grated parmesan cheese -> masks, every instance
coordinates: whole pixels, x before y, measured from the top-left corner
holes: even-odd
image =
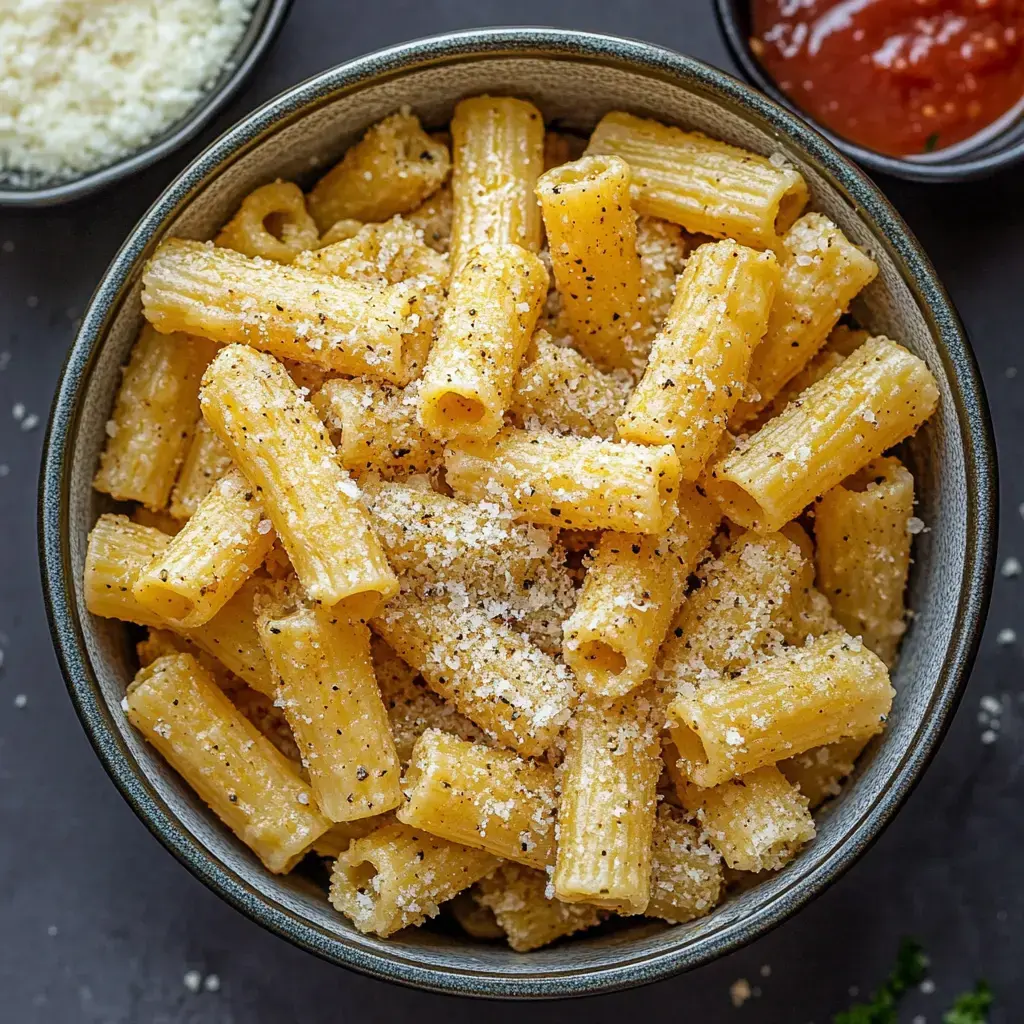
[[[254,0],[27,0],[5,6],[0,22],[0,79],[5,84],[0,97],[0,169],[16,180],[63,179],[102,167],[136,150],[186,114],[214,82],[238,42],[249,19]]]

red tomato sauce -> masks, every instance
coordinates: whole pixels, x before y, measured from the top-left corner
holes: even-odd
[[[785,95],[825,127],[851,141],[881,153],[903,156],[939,150],[970,137],[1014,107],[1024,96],[1024,0],[753,0],[753,50]]]

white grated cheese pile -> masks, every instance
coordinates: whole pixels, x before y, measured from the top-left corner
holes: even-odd
[[[8,177],[27,181],[63,179],[104,166],[138,149],[188,112],[217,78],[245,29],[255,0],[0,0],[0,168]]]

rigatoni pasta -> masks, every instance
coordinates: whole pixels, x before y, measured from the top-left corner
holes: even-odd
[[[696,480],[718,445],[748,375],[752,354],[764,334],[780,274],[774,254],[764,253],[727,241],[701,245],[692,255],[677,285],[675,301],[653,346],[647,367],[617,423],[620,438],[645,444],[674,444],[684,480]]]
[[[782,414],[765,424],[750,440],[719,461],[710,471],[709,492],[720,503],[725,513],[738,524],[763,531],[776,530],[792,519],[816,497],[867,465],[871,460],[912,433],[932,414],[939,400],[935,379],[923,361],[886,337],[875,337],[860,347],[841,364],[795,399]]]
[[[639,213],[676,222],[692,232],[733,239],[756,248],[772,248],[801,212],[808,199],[807,185],[797,170],[710,138],[698,132],[688,132],[618,111],[606,114],[592,133],[586,153],[618,156],[631,166],[635,189],[634,206]]]
[[[545,129],[540,112],[525,98],[479,96],[457,103],[450,132],[426,130],[406,108],[372,126],[310,190],[278,180],[253,190],[212,242],[162,239],[143,275],[143,329],[125,372],[95,484],[110,497],[88,538],[82,591],[87,611],[146,630],[135,646],[141,668],[121,711],[271,871],[287,871],[306,855],[331,861],[330,903],[359,930],[383,937],[426,921],[447,901],[468,942],[503,939],[523,953],[624,915],[681,923],[712,912],[738,872],[751,883],[789,862],[816,833],[812,810],[835,793],[893,704],[888,671],[907,620],[904,598],[913,536],[913,478],[886,449],[917,429],[938,403],[938,387],[922,361],[894,342],[838,321],[876,266],[821,213],[802,214],[808,187],[786,162],[618,111],[604,116],[588,142]]]
[[[203,339],[178,333],[160,334],[147,323],[134,344],[111,417],[106,426],[107,440],[93,484],[95,488],[119,500],[134,500],[153,510],[164,509],[189,442],[198,413],[199,386],[203,372],[216,352],[216,347]]]
[[[353,498],[357,490],[337,462],[321,421],[283,369],[272,357],[239,344],[224,348],[205,373],[201,401],[203,415],[231,453],[236,464],[259,493],[270,522],[274,524],[299,577],[311,598],[332,606],[343,599],[360,597],[369,610],[398,591],[398,583],[363,511]]]
[[[636,223],[630,199],[630,167],[618,157],[591,156],[548,170],[538,181],[537,192],[541,205],[554,274],[562,304],[564,325],[583,354],[604,368],[633,369],[645,353],[650,320],[636,238]]]
[[[488,442],[463,440],[449,445],[444,455],[448,482],[457,495],[471,499],[507,502],[517,516],[531,522],[566,528],[607,529],[640,533],[659,533],[673,520],[679,483],[679,461],[672,447],[609,442],[594,438],[565,437],[541,432],[507,429]]]

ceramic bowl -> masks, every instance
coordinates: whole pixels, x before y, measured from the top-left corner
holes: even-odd
[[[514,29],[451,34],[393,47],[326,71],[265,105],[219,139],[174,181],[129,236],[99,285],[64,369],[46,438],[40,497],[42,571],[54,642],[76,708],[101,760],[139,817],[196,876],[254,921],[329,960],[381,978],[442,992],[511,998],[583,995],[646,983],[707,962],[766,931],[805,904],[850,866],[892,817],[936,748],[960,696],[977,643],[991,582],[995,520],[994,448],[981,380],[962,326],[929,262],[899,217],[874,186],[821,137],[784,109],[719,71],[666,49],[618,38],[550,30]],[[523,95],[538,103],[549,122],[585,133],[608,109],[620,108],[698,129],[767,155],[780,153],[805,174],[817,209],[829,215],[879,262],[880,274],[858,304],[857,315],[866,326],[898,339],[925,359],[939,381],[941,409],[907,447],[920,498],[918,514],[931,529],[918,538],[909,590],[914,615],[895,680],[898,694],[888,730],[872,745],[841,797],[820,812],[818,837],[785,870],[724,903],[708,917],[679,927],[641,920],[525,955],[433,928],[413,929],[387,940],[361,935],[330,907],[317,883],[304,873],[275,878],[228,832],[128,724],[119,703],[136,667],[129,627],[87,613],[81,586],[87,531],[109,503],[90,489],[120,373],[141,321],[139,292],[142,264],[165,235],[208,239],[252,188],[278,177],[310,183],[370,125],[406,103],[430,126],[445,125],[458,98],[482,93]]]
[[[30,177],[25,181],[0,171],[0,206],[45,206],[58,205],[88,195],[147,167],[182,146],[199,132],[244,84],[275,38],[285,19],[293,0],[256,0],[248,24],[217,78],[188,112],[139,149],[101,168],[58,181]]]
[[[751,29],[750,0],[714,0],[714,6],[721,30],[733,58],[746,79],[777,102],[787,107],[809,122],[840,150],[867,168],[905,179],[928,182],[966,181],[990,175],[1024,161],[1024,100],[1007,114],[969,139],[950,147],[905,158],[882,154],[847,140],[819,124],[784,94],[750,48]]]

